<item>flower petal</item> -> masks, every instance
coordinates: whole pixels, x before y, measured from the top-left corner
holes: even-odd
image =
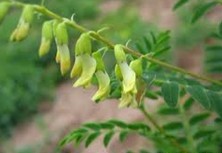
[[[129,66],[126,62],[122,62],[124,63],[120,63],[119,65],[121,72],[121,73],[123,77],[123,92],[126,93],[132,91],[134,91],[135,94],[136,90],[136,75],[135,73]]]
[[[98,79],[99,88],[97,92],[96,92],[92,98],[92,100],[96,102],[104,100],[108,95],[110,91],[110,80],[109,75],[105,72],[101,71],[97,71],[96,73],[97,81]]]
[[[89,85],[89,83],[90,83],[94,73],[95,73],[96,67],[96,62],[94,58],[87,54],[80,55],[82,56],[82,71],[81,75],[78,79],[74,84],[74,87],[83,86]]]
[[[60,65],[60,69],[62,74],[63,75],[69,71],[71,64],[70,59],[70,55],[68,46],[66,44],[64,45],[58,45],[59,52],[60,56],[60,63],[61,61]]]
[[[41,44],[39,50],[39,56],[41,57],[45,55],[49,52],[51,44],[51,40],[48,39],[48,40],[44,37],[42,37]]]
[[[78,55],[80,56],[76,56],[75,58],[75,62],[71,72],[70,77],[73,78],[77,76],[80,76],[82,71],[82,56]]]

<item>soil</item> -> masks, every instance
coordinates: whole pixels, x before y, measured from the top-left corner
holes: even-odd
[[[92,96],[96,89],[95,86],[89,89],[73,88],[72,86],[72,82],[67,82],[62,84],[57,88],[55,101],[52,104],[46,103],[41,107],[42,113],[33,118],[28,122],[21,125],[15,129],[13,136],[11,139],[4,143],[2,147],[5,153],[11,153],[14,151],[30,147],[35,149],[43,153],[54,153],[56,149],[54,149],[58,142],[62,137],[73,129],[80,126],[83,122],[90,121],[102,121],[114,118],[122,119],[129,122],[143,119],[141,113],[137,110],[128,108],[126,109],[118,109],[118,101],[112,100],[107,101],[97,104],[91,101],[90,97]],[[174,0],[156,0],[154,5],[154,0],[139,0],[138,2],[139,12],[143,20],[148,21],[153,21],[158,22],[161,27],[172,28],[175,24],[175,16],[171,9],[173,4]],[[134,136],[130,136],[125,143],[121,144],[115,139],[108,148],[104,148],[103,145],[99,139],[88,148],[83,150],[82,146],[75,148],[72,145],[65,148],[61,153],[110,153],[114,152],[123,153],[123,148],[127,148],[131,147],[136,148],[136,146],[146,145],[142,140],[142,139]],[[101,9],[105,12],[118,8],[122,2],[115,0],[112,1],[107,1],[101,5]]]

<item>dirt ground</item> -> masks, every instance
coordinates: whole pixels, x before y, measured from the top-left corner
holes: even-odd
[[[95,91],[95,87],[89,90],[85,90],[80,88],[72,88],[72,82],[67,82],[57,87],[55,101],[52,106],[51,104],[49,109],[45,109],[41,115],[38,115],[28,122],[20,126],[15,130],[12,138],[4,144],[4,153],[11,153],[16,150],[24,148],[30,147],[42,150],[42,153],[53,153],[55,145],[61,138],[63,136],[76,127],[77,127],[82,123],[88,121],[102,121],[114,118],[118,118],[127,121],[143,120],[141,113],[134,109],[117,109],[118,101],[112,100],[97,104],[93,103],[90,98]],[[174,26],[175,18],[174,14],[171,9],[174,0],[156,0],[154,5],[154,0],[141,0],[137,3],[140,8],[140,13],[143,20],[148,21],[152,20],[159,23],[163,27],[170,28]],[[132,146],[139,146],[135,143],[143,143],[140,138],[133,136],[128,139],[126,143],[121,144],[117,141],[113,141],[110,146],[106,149],[99,140],[94,143],[88,148],[83,150],[81,146],[79,148],[69,147],[62,152],[67,153],[108,153],[117,152],[122,153],[124,148]],[[113,1],[109,1],[101,5],[101,10],[111,11],[117,9],[121,5],[120,1],[115,0]]]

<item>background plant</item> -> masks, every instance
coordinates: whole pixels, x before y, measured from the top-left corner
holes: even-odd
[[[196,133],[201,131],[190,130],[195,124],[205,119],[209,116],[208,113],[197,114],[193,115],[190,118],[184,113],[191,105],[194,99],[202,104],[207,109],[216,111],[221,116],[221,97],[220,90],[221,82],[202,76],[191,73],[162,61],[163,59],[162,54],[167,52],[169,48],[168,39],[169,41],[169,32],[155,33],[151,32],[148,38],[144,38],[145,45],[145,49],[141,48],[141,44],[136,44],[137,48],[140,48],[138,52],[126,47],[122,47],[126,53],[129,53],[128,59],[130,61],[139,57],[142,57],[143,61],[143,73],[141,77],[146,84],[147,92],[145,93],[146,97],[153,98],[163,97],[167,104],[172,107],[179,105],[179,109],[168,109],[162,110],[162,114],[179,114],[179,118],[183,118],[183,122],[175,122],[174,118],[172,122],[167,123],[164,125],[159,125],[146,110],[143,102],[138,108],[143,112],[145,116],[155,128],[150,131],[149,125],[142,123],[141,124],[135,123],[126,123],[119,121],[109,121],[102,123],[95,123],[83,125],[83,127],[70,134],[62,141],[62,145],[74,140],[80,142],[86,137],[86,147],[107,128],[107,133],[104,138],[104,144],[107,145],[112,136],[115,132],[116,126],[120,126],[120,130],[127,130],[130,132],[133,130],[141,135],[146,137],[155,142],[160,151],[179,152],[206,152],[205,148],[199,147],[198,148],[199,142],[194,139],[205,137],[210,133],[213,138],[208,138],[208,142],[215,139],[217,141],[221,139],[218,133],[214,138],[213,134],[216,127],[211,131],[207,129],[200,134]],[[88,30],[72,21],[64,19],[46,9],[39,6],[35,6],[37,11],[56,19],[63,21],[68,25],[74,27],[83,32],[87,32]],[[115,76],[114,76],[111,88],[111,97],[119,98],[121,90],[121,86],[120,82],[116,81]],[[96,32],[89,32],[90,36],[97,40],[101,41],[107,45],[111,50],[115,46],[109,41]],[[212,83],[211,85],[205,85],[186,76],[191,76],[195,78]],[[209,152],[213,152],[218,149],[219,144],[215,146],[207,148]],[[167,132],[173,129],[177,130],[182,128],[181,137],[177,135],[179,131]],[[193,98],[187,102],[186,98],[187,92]],[[22,3],[15,3],[15,5],[21,6],[25,5]],[[166,71],[164,68],[176,71],[177,72]],[[180,104],[177,104],[180,96]],[[93,133],[91,133],[87,130],[93,130]],[[205,138],[201,143],[205,144]],[[217,124],[221,120],[217,119]],[[186,146],[189,146],[190,150],[186,148]],[[159,89],[157,90],[151,90],[153,89]],[[184,136],[186,137],[184,142]],[[163,148],[167,150],[161,150]]]

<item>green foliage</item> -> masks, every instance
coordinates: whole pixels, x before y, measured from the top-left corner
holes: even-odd
[[[164,83],[162,86],[162,91],[163,97],[166,102],[169,106],[174,107],[177,105],[179,94],[179,87],[177,83]]]
[[[189,0],[178,0],[173,7],[173,10],[175,10],[179,8],[180,7],[181,7],[186,4]]]
[[[147,125],[143,123],[126,123],[122,121],[118,120],[108,120],[110,121],[99,123],[94,123],[96,122],[91,123],[87,123],[85,124],[81,127],[75,130],[69,134],[60,142],[60,146],[63,146],[69,143],[74,141],[77,144],[81,142],[85,141],[85,147],[88,147],[95,139],[101,135],[105,135],[103,137],[103,143],[106,148],[116,133],[119,133],[119,139],[121,142],[125,140],[128,134],[134,132],[138,133],[143,136],[146,136],[150,130],[150,127]]]
[[[116,68],[111,69],[112,76],[110,78],[107,72],[106,76],[97,77],[98,82],[102,84],[97,91],[101,92],[103,99],[112,98],[119,99],[123,107],[134,107],[141,111],[152,126],[142,122],[127,123],[123,121],[114,119],[103,122],[96,122],[86,123],[69,134],[59,143],[61,147],[72,142],[76,144],[84,143],[86,148],[92,144],[98,137],[103,136],[103,143],[106,148],[117,134],[121,142],[127,139],[128,135],[135,133],[143,137],[148,141],[152,141],[154,150],[158,152],[187,153],[212,152],[217,152],[221,144],[219,143],[222,139],[220,119],[216,122],[212,122],[213,115],[212,114],[213,110],[222,118],[222,100],[221,89],[222,83],[216,80],[189,72],[185,70],[167,63],[170,49],[170,31],[159,32],[156,30],[148,30],[147,34],[140,41],[133,44],[135,50],[120,44],[116,45],[101,35],[99,32],[91,31],[71,20],[58,16],[49,10],[37,5],[33,5],[35,11],[59,21],[53,21],[53,27],[57,49],[56,61],[63,66],[71,63],[69,55],[68,40],[68,35],[64,45],[58,39],[58,34],[54,32],[59,30],[57,24],[78,29],[83,33],[77,41],[75,48],[79,53],[75,53],[75,62],[72,70],[77,74],[76,79],[79,84],[73,86],[78,86],[87,87],[92,81],[97,72],[106,73],[105,66],[101,69],[98,69],[98,62],[92,54],[93,51],[101,52],[105,55],[109,51],[114,51]],[[134,10],[130,10],[130,12],[125,14],[131,17],[129,21],[123,22],[125,28],[119,39],[114,39],[120,41],[134,34],[125,24],[131,24],[136,35],[141,31],[137,28],[145,26],[138,21]],[[40,70],[31,72],[32,64],[22,61],[21,65],[15,65],[14,61],[7,59],[6,61],[13,65],[12,67],[23,72],[24,68],[30,71],[22,73],[22,76],[16,73],[16,83],[21,81],[24,77],[29,76],[29,72],[37,77]],[[220,2],[211,1],[213,2],[204,2],[198,5],[191,22],[195,22],[211,8]],[[146,107],[145,98],[160,99],[165,102],[155,114],[150,115]],[[18,84],[19,88],[27,88],[32,92],[41,91],[33,85],[33,81],[29,82],[30,80],[26,78],[25,84]],[[94,46],[94,43],[91,44],[92,38],[103,43],[109,47],[105,52],[99,45]],[[3,107],[3,111],[14,112],[14,106],[7,103],[6,107]],[[175,4],[174,9],[176,9],[187,2],[180,0]],[[199,111],[194,107],[200,106],[196,102],[197,101],[210,112],[206,112],[202,107]],[[137,59],[142,62],[136,67],[132,64]],[[7,83],[6,75],[2,73],[2,82]],[[16,5],[27,6],[24,3],[14,2]],[[127,10],[127,6],[122,8],[119,13],[126,13],[121,11]],[[34,84],[41,85],[38,78]],[[149,151],[142,149],[138,152],[144,153]],[[21,101],[31,101],[30,99],[26,100],[23,96]],[[210,57],[210,61],[215,62],[215,58]],[[12,70],[12,68],[3,66],[7,70]],[[137,73],[137,68],[142,71],[142,73]],[[200,80],[209,82],[209,84],[205,84]],[[80,39],[85,35],[88,39]],[[160,120],[153,119],[156,115]],[[15,71],[8,71],[13,74]],[[116,20],[121,21],[121,17]],[[68,68],[65,72],[70,72]],[[33,92],[31,97],[33,102]],[[103,58],[100,62],[103,64]],[[61,34],[62,38],[65,33]],[[87,51],[83,50],[87,47]],[[157,123],[161,120],[161,124]],[[219,34],[221,33],[219,27]],[[193,112],[192,109],[197,110]],[[134,152],[129,150],[128,152]]]
[[[222,58],[222,46],[218,45],[214,45],[212,46],[207,46],[205,49],[204,55],[205,59],[204,60],[205,67],[204,67],[206,72],[213,74],[220,74],[222,71],[222,62],[221,64]]]
[[[213,2],[209,2],[205,3],[207,2],[202,3],[197,7],[191,20],[192,23],[194,23],[200,18],[210,9],[219,3],[216,1],[211,1]]]

